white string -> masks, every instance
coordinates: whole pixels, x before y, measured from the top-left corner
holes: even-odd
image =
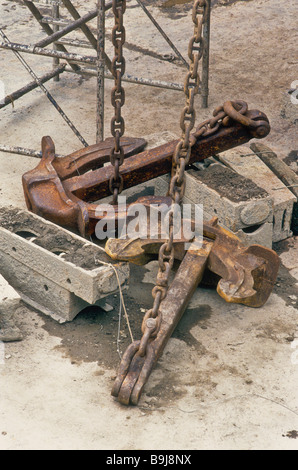
[[[121,322],[122,310],[122,306],[123,308],[125,317],[132,342],[134,342],[134,339],[131,328],[127,311],[124,298],[121,284],[118,271],[117,270],[113,264],[105,262],[101,260],[94,258],[96,263],[99,263],[110,267],[113,269],[116,276],[117,281],[119,289],[120,304],[119,309],[119,322],[118,326],[117,345],[117,351],[121,359],[120,347],[119,349],[120,338]],[[97,247],[101,250],[106,253],[104,248],[101,247],[97,245]]]

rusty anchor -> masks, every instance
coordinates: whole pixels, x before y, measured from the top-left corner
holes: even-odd
[[[218,293],[227,303],[239,303],[252,307],[261,307],[266,303],[272,291],[279,268],[279,258],[275,251],[257,244],[245,247],[236,235],[220,226],[216,217],[203,224],[203,230],[204,242],[209,241],[211,245],[211,250],[208,257],[205,281],[210,285],[215,285]],[[166,239],[160,234],[158,239],[147,238],[123,239],[108,239],[105,248],[106,252],[113,260],[130,262],[139,265],[143,265],[156,258],[160,248]],[[186,238],[179,238],[174,240],[175,258],[181,261],[185,258],[188,244],[194,241]],[[163,202],[167,205],[168,199],[164,198]],[[191,251],[194,251],[194,244]]]
[[[261,307],[268,299],[272,291],[278,272],[280,262],[277,254],[272,250],[259,245],[244,246],[236,236],[218,225],[218,220],[215,218],[204,224],[203,231],[204,238],[201,246],[192,243],[187,251],[186,242],[194,241],[183,238],[175,240],[175,258],[182,261],[166,296],[162,301],[159,308],[159,315],[157,319],[144,317],[142,328],[143,335],[142,339],[131,344],[123,356],[112,392],[119,402],[125,405],[137,405],[145,385],[155,364],[161,356],[168,341],[183,315],[194,292],[205,276],[208,284],[213,283],[217,288],[218,294],[227,302],[239,303],[252,307]],[[128,261],[138,265],[146,264],[150,259],[155,259],[164,240],[161,236],[160,240],[146,239],[121,240],[115,239],[109,239],[106,244],[106,251],[112,259],[117,260]]]
[[[124,404],[137,404],[145,384],[154,365],[162,353],[167,341],[184,312],[195,289],[202,279],[207,267],[219,277],[218,292],[229,301],[242,301],[255,306],[265,300],[259,294],[268,285],[275,275],[268,267],[270,255],[266,256],[261,246],[245,250],[218,227],[216,221],[212,221],[205,229],[205,238],[199,250],[192,245],[186,252],[180,242],[179,249],[173,242],[173,205],[181,204],[185,182],[185,170],[189,164],[248,142],[252,138],[262,138],[269,134],[270,128],[267,117],[258,111],[249,111],[246,103],[242,101],[228,102],[215,110],[213,117],[199,126],[192,136],[195,120],[194,97],[199,91],[200,83],[199,64],[204,52],[205,43],[203,29],[207,23],[210,4],[204,0],[195,0],[192,12],[194,31],[189,43],[188,53],[190,64],[184,85],[186,100],[180,119],[182,134],[181,140],[125,158],[125,151],[122,140],[125,126],[121,111],[126,99],[121,80],[125,71],[125,61],[122,47],[125,42],[125,30],[123,20],[126,7],[126,0],[112,1],[115,24],[112,41],[115,52],[111,70],[115,80],[110,99],[116,111],[110,125],[114,141],[109,152],[111,165],[103,168],[102,161],[95,148],[92,158],[88,158],[89,149],[57,161],[55,157],[55,146],[50,136],[42,139],[42,159],[37,168],[23,176],[23,186],[28,209],[66,228],[78,230],[83,237],[94,233],[97,222],[109,213],[102,204],[100,216],[95,202],[112,193],[116,212],[111,216],[119,220],[128,215],[127,208],[120,208],[118,197],[122,190],[173,171],[169,193],[172,199],[170,211],[171,215],[170,235],[159,251],[160,266],[156,282],[153,308],[146,313],[142,327],[143,336],[141,340],[133,343],[124,355],[112,393]],[[182,260],[173,283],[169,287],[169,275],[178,252]],[[152,199],[148,198],[144,206],[149,207]],[[109,245],[110,254],[113,255],[113,247]],[[118,247],[118,255],[125,252]]]
[[[255,307],[263,305],[271,293],[279,265],[278,257],[273,251],[257,245],[246,248],[231,233],[226,231],[214,220],[204,225],[204,238],[202,248],[185,250],[185,239],[175,241],[175,256],[181,263],[174,280],[160,305],[158,318],[145,317],[143,323],[143,338],[130,346],[124,355],[112,393],[123,404],[137,404],[149,375],[186,308],[196,288],[207,272],[216,277],[217,292],[228,302],[236,302]],[[37,168],[23,175],[23,186],[28,209],[68,229],[79,231],[82,236],[93,234],[99,220],[108,215],[110,206],[101,204],[101,216],[98,211],[96,202],[110,194],[110,183],[113,172],[112,166],[103,166],[109,156],[109,142],[85,149],[60,159],[55,156],[55,147],[51,137],[43,137],[42,142],[42,158]],[[189,164],[243,144],[254,138],[264,138],[271,130],[266,115],[256,110],[250,111],[244,101],[226,103],[214,112],[214,118],[201,124],[191,138],[191,152]],[[121,168],[121,189],[128,188],[170,172],[172,168],[173,155],[179,141],[174,141],[159,147],[139,153],[146,143],[142,138],[138,141],[128,139],[122,142],[126,158]],[[129,240],[130,252],[126,241],[110,239],[106,245],[106,251],[113,258],[142,264],[150,256],[156,256],[163,240]],[[127,218],[128,208],[116,205],[114,216],[118,221]],[[146,197],[135,201],[149,207],[152,203],[163,202],[162,198]]]
[[[113,165],[103,166],[108,160],[113,141],[109,138],[103,143],[88,147],[63,158],[55,157],[55,146],[51,137],[42,137],[42,159],[37,167],[23,175],[22,180],[26,203],[29,210],[57,224],[69,229],[78,231],[84,237],[94,233],[96,225],[100,217],[96,214],[98,205],[93,203],[110,195],[110,181],[113,174]],[[213,155],[244,144],[253,138],[262,138],[267,136],[270,131],[269,121],[265,114],[256,110],[248,110],[248,105],[244,101],[227,102],[214,112],[215,117],[201,124],[191,138],[191,155],[189,164],[203,160]],[[121,168],[121,181],[122,189],[126,189],[148,181],[171,171],[173,155],[178,141],[173,141],[155,148],[138,153],[145,147],[146,143],[144,139],[121,138],[121,143],[126,157]],[[102,212],[105,216],[109,209],[102,205]],[[115,206],[117,217],[121,217],[125,214],[118,214]]]

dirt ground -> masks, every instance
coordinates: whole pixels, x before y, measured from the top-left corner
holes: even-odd
[[[212,289],[198,288],[188,309],[151,376],[138,407],[127,408],[120,405],[110,395],[119,362],[117,346],[119,298],[115,296],[108,299],[114,311],[107,313],[95,307],[83,312],[72,322],[62,325],[22,304],[15,313],[15,321],[25,336],[22,342],[5,344],[5,361],[0,367],[0,450],[49,449],[89,450],[238,449],[298,450],[298,405],[297,396],[298,374],[298,240],[295,236],[274,246],[281,258],[281,267],[274,291],[264,307],[256,309],[226,303]],[[263,142],[297,170],[297,125],[290,109],[288,91],[297,77],[297,5],[295,0],[284,2],[278,0],[220,1],[215,2],[212,12],[209,109],[201,109],[199,96],[196,105],[198,123],[210,116],[214,108],[228,99],[242,99],[267,114],[273,130]],[[0,143],[39,150],[42,136],[51,135],[55,142],[57,153],[67,155],[82,145],[39,89],[1,110]],[[172,52],[167,44],[134,1],[129,1],[125,20],[127,31],[127,74],[182,83],[186,69],[177,61],[168,59]],[[126,102],[123,112],[126,122],[126,135],[146,138],[152,143],[164,134],[180,137],[179,120],[184,101],[183,93],[156,88],[126,84]],[[67,73],[60,80],[46,85],[90,145],[96,142],[96,80]],[[190,12],[192,5],[184,0],[147,0],[146,4],[185,57],[192,26]],[[151,289],[156,275],[156,261],[144,267],[132,267],[130,285],[125,297],[134,336],[139,337],[143,312],[152,305]],[[36,166],[37,159],[0,152],[0,203],[25,209],[21,183],[21,174]],[[33,43],[44,36],[25,6],[18,2],[0,0],[0,26],[12,42]],[[0,50],[0,77],[8,95],[32,79],[11,52]],[[52,67],[52,59],[23,55],[36,73],[43,74]],[[106,80],[105,136],[109,137],[109,123],[112,113],[109,96],[113,82]],[[121,352],[130,342],[124,319],[121,330]],[[107,53],[113,54],[109,38],[112,20],[110,11],[107,15]],[[82,13],[94,7],[94,1],[75,1]]]

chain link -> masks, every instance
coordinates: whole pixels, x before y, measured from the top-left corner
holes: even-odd
[[[201,138],[210,136],[216,133],[221,126],[228,127],[233,119],[240,122],[240,119],[235,116],[229,115],[224,108],[226,106],[224,105],[216,108],[213,113],[213,117],[205,121],[198,126],[195,132],[191,135],[192,141],[192,146],[195,141]],[[241,100],[231,102],[232,107],[235,112],[240,116],[244,116],[248,109],[247,103]],[[254,121],[246,119],[247,121],[246,125],[253,125]]]
[[[125,91],[122,85],[122,77],[125,72],[125,59],[123,55],[123,46],[125,42],[125,31],[123,19],[126,8],[126,0],[113,0],[112,8],[113,10],[115,20],[115,24],[112,31],[112,42],[114,47],[115,55],[112,61],[112,73],[115,81],[115,85],[112,89],[111,96],[111,102],[115,111],[114,116],[111,121],[111,133],[114,138],[114,146],[111,151],[110,156],[110,161],[114,168],[114,175],[111,177],[109,185],[110,190],[113,195],[113,204],[117,204],[119,194],[123,189],[123,179],[120,173],[120,167],[123,163],[124,159],[124,151],[121,145],[120,139],[124,135],[125,129],[125,123],[121,113],[122,108],[125,102]]]
[[[169,193],[172,199],[172,205],[168,215],[169,219],[169,236],[167,241],[161,246],[159,254],[159,268],[157,276],[156,284],[152,292],[153,300],[154,298],[153,308],[146,313],[143,321],[142,328],[143,336],[140,343],[138,355],[145,356],[149,341],[157,336],[161,323],[160,304],[166,297],[169,285],[169,281],[174,261],[174,243],[176,212],[180,207],[185,190],[185,170],[190,160],[191,148],[194,142],[191,136],[191,132],[194,128],[196,117],[194,106],[195,95],[199,92],[200,82],[199,67],[199,63],[204,51],[205,43],[202,34],[204,22],[207,20],[208,6],[207,0],[195,0],[193,8],[192,17],[194,25],[194,34],[189,43],[188,55],[190,60],[190,67],[185,79],[184,90],[186,97],[186,103],[181,115],[180,124],[182,136],[175,150],[173,158],[172,178],[170,184]]]

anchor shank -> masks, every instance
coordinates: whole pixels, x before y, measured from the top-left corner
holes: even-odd
[[[177,145],[178,141],[173,141],[161,146],[143,152],[126,159],[121,167],[121,174],[123,178],[124,185],[124,189],[132,187],[171,172],[173,154]],[[216,134],[201,138],[193,145],[191,156],[190,163],[201,161],[213,155],[244,144],[253,138],[249,128],[236,123],[233,126],[219,129]],[[64,188],[80,199],[91,202],[104,198],[109,192],[109,182],[114,170],[111,166],[106,166],[95,171],[71,178],[64,181]]]
[[[113,388],[112,395],[117,397],[120,402],[127,405],[131,404],[136,405],[138,402],[144,386],[148,379],[154,366],[162,354],[167,343],[184,313],[193,295],[195,290],[202,279],[209,255],[212,248],[212,242],[204,241],[201,249],[189,249],[184,258],[168,291],[166,298],[160,304],[161,326],[156,338],[150,341],[148,345],[146,356],[142,358],[137,352],[130,360],[129,368],[126,364],[121,364],[120,371]],[[122,370],[125,370],[125,377]]]

